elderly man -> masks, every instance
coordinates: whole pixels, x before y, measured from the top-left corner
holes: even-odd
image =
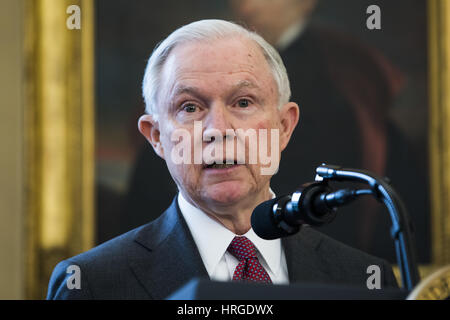
[[[390,267],[383,261],[343,245],[307,227],[295,236],[282,240],[263,240],[253,232],[250,222],[252,211],[260,203],[274,197],[269,183],[277,167],[281,152],[287,145],[299,118],[299,108],[295,103],[289,102],[290,92],[286,70],[277,52],[261,37],[233,23],[217,20],[204,20],[189,24],[175,31],[159,45],[150,58],[144,78],[143,90],[148,112],[139,119],[139,129],[163,160],[180,191],[171,206],[156,220],[105,243],[87,252],[62,262],[55,268],[49,285],[48,299],[162,299],[195,276],[221,281],[245,281],[281,284],[301,282],[341,283],[366,286],[368,265],[379,265],[382,271],[382,286],[397,286]],[[76,287],[66,285],[71,276],[66,269],[72,265],[78,266],[81,277],[81,285]],[[258,148],[251,147],[256,141]]]

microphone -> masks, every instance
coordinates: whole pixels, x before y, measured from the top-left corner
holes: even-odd
[[[255,208],[252,214],[251,219],[252,228],[258,236],[264,239],[269,240],[275,239],[292,235],[296,233],[300,230],[301,225],[306,224],[313,226],[320,226],[331,222],[335,217],[337,208],[350,202],[360,195],[367,194],[371,194],[372,190],[359,190],[343,189],[332,192],[325,182],[314,182],[303,185],[291,195],[282,196],[262,203]]]

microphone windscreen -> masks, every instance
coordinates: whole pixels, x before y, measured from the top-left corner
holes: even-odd
[[[267,240],[271,240],[276,239],[282,237],[288,236],[291,234],[278,227],[278,224],[275,220],[273,212],[273,206],[284,197],[279,197],[264,202],[258,205],[254,210],[251,217],[251,224],[254,231],[258,236],[262,238]]]

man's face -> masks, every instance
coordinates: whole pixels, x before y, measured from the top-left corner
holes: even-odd
[[[183,193],[197,203],[220,205],[228,205],[249,197],[254,197],[263,190],[268,191],[271,175],[261,175],[261,167],[268,167],[260,164],[259,157],[257,163],[248,163],[250,153],[248,141],[233,137],[236,146],[240,143],[244,146],[246,160],[244,164],[221,168],[208,167],[205,162],[195,164],[194,153],[200,148],[204,150],[210,145],[221,142],[217,140],[203,141],[194,135],[200,122],[202,134],[207,135],[215,128],[224,138],[227,134],[227,130],[254,129],[259,138],[262,129],[267,129],[268,153],[272,152],[271,143],[271,129],[281,130],[277,139],[277,160],[289,139],[290,133],[285,133],[281,114],[278,108],[278,90],[267,62],[257,45],[246,39],[236,37],[224,40],[217,40],[210,42],[198,42],[179,45],[170,54],[163,68],[162,75],[161,89],[158,95],[158,112],[157,137],[161,144],[155,149],[159,155],[165,159],[171,175]],[[180,141],[172,139],[174,134],[181,131],[189,133],[191,157],[189,163],[176,163],[173,156],[174,149]],[[232,147],[234,152],[228,152],[224,140],[220,147],[223,151],[223,162],[237,159],[237,147]]]

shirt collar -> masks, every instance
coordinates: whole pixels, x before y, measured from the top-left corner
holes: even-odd
[[[236,235],[221,224],[187,201],[181,192],[178,192],[178,202],[181,213],[186,221],[209,275],[213,273],[228,247],[231,242]],[[251,229],[244,235],[251,241],[252,241],[260,255],[264,260],[272,273],[276,274],[279,272],[281,264],[281,239],[267,240],[261,238]],[[270,190],[273,199],[275,195],[271,189]]]
[[[280,271],[281,263],[281,254],[282,250],[281,245],[281,240],[279,239],[271,240],[267,240],[260,238],[251,228],[245,235],[255,246],[261,257],[263,258],[271,272],[276,275]]]

